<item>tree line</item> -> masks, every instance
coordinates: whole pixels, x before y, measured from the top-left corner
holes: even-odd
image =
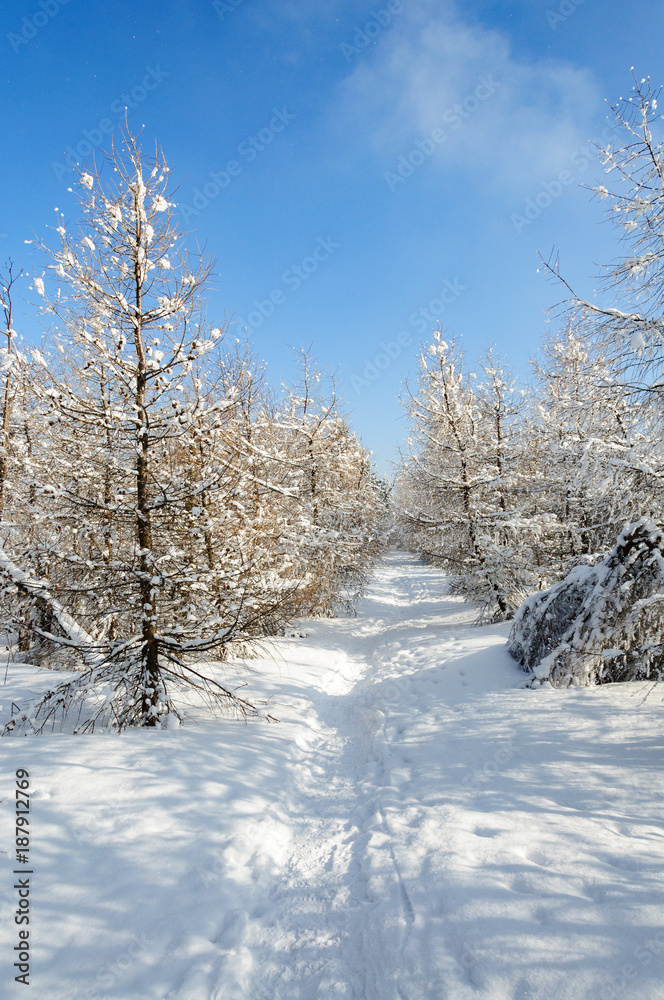
[[[664,665],[664,617],[660,611],[664,560],[660,526],[664,520],[664,453],[662,442],[664,379],[664,148],[657,94],[647,80],[635,80],[633,94],[612,108],[619,137],[598,150],[608,180],[593,190],[608,206],[607,214],[618,235],[619,257],[603,269],[600,299],[583,297],[564,278],[557,259],[542,260],[544,271],[565,290],[557,331],[548,336],[532,364],[531,384],[518,387],[506,363],[491,349],[472,368],[458,343],[438,329],[420,354],[417,382],[405,399],[412,429],[410,448],[400,464],[395,488],[397,521],[403,544],[450,571],[453,589],[478,607],[483,620],[508,620],[517,615],[511,647],[533,667],[532,648],[543,662],[558,649],[561,663],[542,667],[540,674],[570,681],[659,676]],[[620,600],[600,595],[601,587],[619,586],[623,589]],[[576,639],[584,657],[568,655]],[[554,598],[532,598],[549,587]],[[583,625],[571,622],[584,606]],[[601,659],[619,664],[612,672]],[[621,633],[611,646],[604,638]],[[555,631],[555,643],[544,636]]]
[[[225,683],[219,663],[286,629],[299,617],[351,609],[382,549],[386,514],[385,487],[376,477],[369,454],[352,432],[338,401],[333,379],[322,374],[305,351],[300,356],[298,378],[276,390],[268,384],[264,366],[229,333],[229,322],[208,323],[203,296],[214,262],[190,250],[177,228],[167,163],[159,151],[147,157],[129,131],[99,169],[79,171],[80,215],[74,227],[58,217],[56,247],[41,243],[47,268],[31,277],[49,333],[45,350],[27,349],[15,329],[12,300],[18,274],[10,263],[1,281],[6,337],[2,351],[2,437],[0,443],[0,575],[4,629],[16,639],[24,659],[75,670],[74,677],[54,686],[34,707],[10,720],[6,731],[38,731],[69,719],[75,730],[176,725],[192,695],[248,716],[258,711]]]

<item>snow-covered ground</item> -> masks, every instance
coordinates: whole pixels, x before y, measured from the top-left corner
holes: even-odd
[[[13,979],[15,925],[13,772],[26,767],[32,782],[31,996],[43,1000],[118,998],[125,1000],[351,1000],[606,1000],[660,1000],[664,994],[664,800],[662,695],[643,684],[589,689],[523,689],[524,676],[505,651],[506,626],[474,627],[472,610],[444,594],[444,577],[405,554],[388,556],[354,618],[306,622],[302,637],[276,642],[277,658],[250,661],[242,693],[265,701],[279,725],[198,719],[180,730],[87,736],[54,735],[0,740],[2,758],[0,975],[3,996],[28,995]],[[10,663],[0,695],[3,716],[44,683],[35,668]]]

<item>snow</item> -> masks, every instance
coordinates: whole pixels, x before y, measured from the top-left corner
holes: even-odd
[[[567,575],[548,589],[531,595],[516,613],[508,647],[521,666],[541,681],[547,680],[555,686],[657,679],[661,677],[660,663],[664,632],[661,609],[664,580],[664,535],[656,523],[646,517],[625,525],[612,551],[593,565],[582,564],[573,567]]]
[[[68,615],[61,605],[52,595],[47,581],[30,576],[20,569],[8,556],[4,549],[0,545],[0,569],[11,581],[24,590],[43,597],[46,602],[54,618],[58,623],[67,637],[63,642],[76,643],[82,654],[84,661],[89,665],[100,664],[101,657],[95,650],[96,645],[94,639]]]
[[[380,568],[355,617],[308,622],[274,645],[275,656],[237,665],[237,681],[282,721],[272,724],[213,720],[193,707],[183,729],[81,737],[8,738],[0,742],[4,766],[2,840],[8,850],[13,843],[11,775],[20,766],[30,771],[32,858],[31,984],[35,996],[58,1000],[249,1000],[323,998],[381,1000],[591,1000],[629,996],[631,1000],[657,1000],[664,972],[662,710],[660,690],[642,683],[561,690],[523,688],[524,675],[504,648],[509,625],[473,626],[474,610],[445,594],[445,577],[407,554],[391,553]],[[3,714],[49,684],[48,674],[10,661],[1,699]],[[2,975],[9,996],[20,995],[11,968],[16,928],[8,919],[0,924]],[[14,910],[13,857],[1,854],[0,900],[5,914]]]

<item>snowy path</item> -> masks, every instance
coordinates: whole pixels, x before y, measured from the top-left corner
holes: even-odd
[[[473,627],[470,609],[444,595],[443,576],[403,554],[392,554],[382,566],[356,618],[306,623],[307,636],[278,642],[278,660],[252,662],[249,686],[282,721],[272,726],[202,720],[180,731],[90,738],[57,737],[1,741],[7,787],[2,789],[2,849],[11,850],[11,813],[6,809],[14,768],[29,767],[34,790],[33,995],[41,1000],[112,997],[124,1000],[293,1000],[321,998],[352,1000],[595,1000],[629,996],[631,1000],[661,1000],[664,975],[664,791],[661,693],[643,701],[645,686],[564,691],[522,689],[523,676],[504,649],[505,627]],[[10,665],[3,708],[38,682],[33,668]],[[11,996],[23,987],[11,982],[12,925],[8,919],[0,926],[0,975]],[[13,909],[11,858],[2,854],[2,912]]]
[[[418,889],[403,877],[409,859],[396,854],[426,817],[410,787],[413,779],[412,754],[405,734],[411,672],[428,663],[432,627],[446,631],[435,652],[445,649],[448,658],[479,635],[467,627],[473,614],[457,602],[443,601],[426,586],[430,572],[403,556],[389,561],[356,620],[319,624],[314,628],[321,646],[322,688],[307,693],[308,704],[297,705],[293,721],[297,724],[298,713],[309,708],[316,731],[295,774],[298,838],[268,913],[266,939],[255,942],[260,965],[265,969],[274,963],[275,979],[269,980],[265,996],[306,998],[319,996],[377,998],[423,996],[421,977],[428,964],[428,944],[410,895]],[[298,676],[312,664],[311,649],[306,649],[306,661],[292,669]],[[482,646],[504,641],[502,636],[483,632]],[[286,942],[290,958],[284,962],[283,946]],[[426,872],[426,857],[416,879]],[[270,952],[276,950],[280,957],[275,963]]]

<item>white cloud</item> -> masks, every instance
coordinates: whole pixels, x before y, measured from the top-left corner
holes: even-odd
[[[547,180],[569,164],[569,154],[584,146],[604,114],[602,100],[590,71],[549,59],[529,62],[513,55],[506,35],[464,22],[449,10],[441,14],[440,3],[420,4],[403,12],[376,41],[375,47],[358,54],[352,70],[342,85],[344,127],[358,133],[389,169],[399,155],[407,153],[414,142],[440,127],[448,136],[432,159],[439,164],[476,168],[501,186],[521,185],[526,179]],[[479,101],[473,99],[483,78],[493,84],[492,92]],[[465,115],[454,117],[460,105]],[[485,96],[488,87],[478,91]]]

